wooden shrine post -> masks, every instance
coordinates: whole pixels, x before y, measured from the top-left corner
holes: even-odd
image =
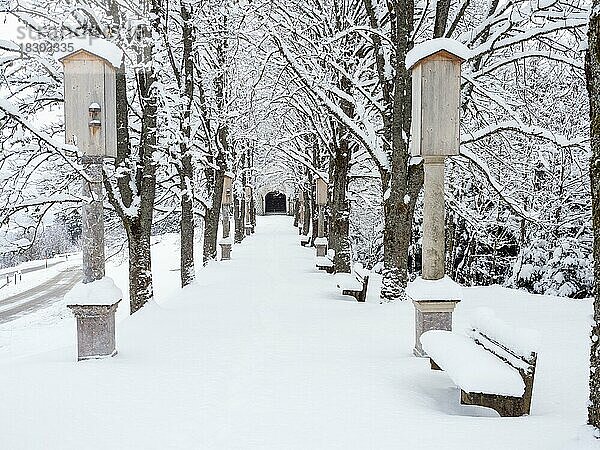
[[[445,276],[445,218],[444,177],[445,157],[459,155],[460,134],[460,84],[461,64],[466,58],[469,52],[465,46],[453,40],[444,38],[431,40],[417,46],[407,54],[406,62],[412,73],[412,100],[411,155],[424,159],[424,190],[422,268],[422,278],[410,284],[406,291],[415,304],[416,338],[414,353],[419,356],[425,356],[420,343],[421,334],[431,329],[452,330],[452,313],[459,298],[460,289],[453,289],[454,282]]]
[[[232,186],[233,178],[228,172],[224,176],[223,184],[222,203],[221,201],[222,213],[223,238],[219,243],[221,250],[221,260],[227,260],[231,259],[232,239],[230,235],[230,210],[233,196],[232,191]]]
[[[318,222],[317,239],[315,240],[316,254],[318,257],[327,255],[328,242],[325,236],[325,222],[324,217],[325,211],[325,207],[327,203],[328,193],[327,194],[328,188],[327,183],[321,178],[316,178],[316,202],[318,210]]]
[[[116,59],[120,61],[121,51],[111,43],[93,38],[89,44],[75,49],[60,59],[64,69],[64,106],[66,143],[78,146],[79,157],[85,176],[82,188],[83,199],[82,216],[83,281],[70,292],[68,306],[77,318],[78,346],[78,360],[116,355],[114,315],[122,295],[111,280],[105,277],[104,228],[103,205],[104,196],[102,167],[104,157],[116,157],[117,145],[116,114],[116,68],[115,54],[119,55]],[[99,285],[106,285],[111,289],[101,289]],[[91,291],[103,294],[89,295]]]

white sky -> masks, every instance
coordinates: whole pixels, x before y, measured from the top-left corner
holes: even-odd
[[[13,16],[6,13],[0,13],[0,40],[8,40],[16,42],[16,43],[29,41],[32,40],[28,38],[26,33],[23,32],[23,29],[19,30],[19,27],[25,27]],[[24,33],[26,37],[21,37]]]

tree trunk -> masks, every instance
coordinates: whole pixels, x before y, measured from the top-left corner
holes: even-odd
[[[311,200],[311,196],[308,190],[303,189],[302,194],[304,197],[304,209],[305,207],[304,213],[303,234],[308,235],[311,226],[312,214]]]
[[[350,133],[342,123],[333,128],[339,132],[338,140],[334,138],[335,151],[332,161],[331,181],[332,187],[331,212],[331,219],[329,229],[330,246],[335,252],[333,263],[336,272],[351,272],[351,246],[349,234],[350,220],[350,203],[347,199],[348,176],[352,151],[350,139]],[[348,117],[354,117],[354,106],[349,102],[342,99],[341,108]],[[345,77],[341,77],[339,84],[341,90],[351,95],[351,82]]]
[[[600,430],[600,10],[600,0],[593,0],[588,33],[588,49],[585,62],[586,78],[590,107],[590,142],[592,153],[590,164],[591,190],[592,196],[592,217],[594,237],[594,276],[595,280],[593,326],[591,336],[590,367],[590,377],[589,381],[590,393],[588,408],[588,423]]]
[[[220,217],[220,212],[223,189],[223,181],[225,172],[224,168],[215,169],[209,166],[205,171],[205,175],[207,179],[207,191],[212,193],[212,199],[211,206],[206,208],[205,217],[203,255],[203,264],[206,265],[209,261],[217,259],[217,249],[218,229]],[[223,165],[219,164],[220,168],[224,166],[224,158],[220,153],[217,158],[217,161],[221,160]]]
[[[184,287],[193,282],[195,277],[194,256],[194,230],[193,199],[193,189],[191,185],[193,177],[193,172],[190,154],[187,154],[182,160],[182,169],[180,187],[182,193],[181,200],[180,245],[180,254],[181,286]]]
[[[115,167],[119,173],[115,186],[104,176],[104,183],[109,201],[120,218],[127,234],[129,254],[129,274],[130,306],[131,314],[137,311],[153,298],[150,243],[156,188],[156,168],[155,153],[157,149],[158,101],[156,85],[157,78],[151,63],[154,57],[154,52],[150,29],[144,28],[144,45],[138,48],[138,58],[139,68],[135,74],[139,91],[141,115],[141,128],[137,153],[132,152],[128,122],[129,105],[127,99],[127,83],[124,62],[116,72],[116,94],[117,156],[115,160]],[[156,2],[151,5],[152,27],[155,31],[160,28],[161,8],[160,2]],[[110,11],[114,24],[119,25],[121,20],[117,2],[112,2]]]
[[[371,34],[384,109],[382,114],[383,130],[383,149],[388,156],[392,168],[380,167],[380,171],[384,196],[384,266],[381,296],[382,301],[391,301],[404,298],[404,291],[407,282],[408,254],[415,202],[421,188],[423,175],[422,164],[418,166],[409,165],[408,139],[410,135],[411,113],[411,80],[409,71],[405,66],[405,56],[412,45],[411,37],[413,28],[414,0],[399,0],[386,2],[390,31],[389,39],[393,44],[393,54],[390,58],[394,71],[394,78],[388,76],[381,37],[375,34]],[[380,29],[380,19],[372,0],[362,0],[372,29]]]
[[[294,227],[298,227],[299,225],[300,211],[300,203],[297,197],[294,200],[294,220],[293,225]]]
[[[146,226],[141,226],[138,220],[128,225],[127,229],[129,256],[129,275],[130,297],[130,308],[132,314],[137,311],[153,298],[153,292],[150,247],[150,229]]]
[[[331,172],[332,196],[331,205],[331,218],[329,230],[329,245],[335,252],[333,263],[336,272],[351,272],[351,248],[349,235],[350,215],[350,204],[346,197],[350,156],[351,152],[349,143],[346,135],[340,139],[339,144],[335,150],[335,154],[333,160],[333,169]]]
[[[252,196],[250,200],[250,223],[252,226],[252,233],[254,233],[255,225],[256,227],[256,207],[254,197],[254,192],[253,190],[252,195]]]
[[[390,190],[388,198],[384,194],[384,266],[381,296],[382,300],[389,301],[405,298],[405,290],[408,279],[408,252],[411,240],[412,226],[416,201],[423,184],[423,163],[408,166],[407,185]]]
[[[245,236],[245,202],[244,191],[240,194],[234,194],[234,243],[241,243]]]
[[[137,216],[131,222],[127,228],[130,244],[130,291],[131,313],[135,312],[153,298],[150,245],[150,238],[152,226],[156,185],[156,163],[154,157],[154,153],[157,147],[157,120],[158,102],[156,86],[156,74],[150,66],[138,72],[138,82],[141,95],[143,99],[141,139],[139,153],[140,165],[136,174],[136,184],[139,188],[138,194],[140,201]],[[145,61],[150,61],[152,49],[146,49]]]
[[[190,121],[194,95],[194,82],[193,47],[194,39],[192,15],[191,7],[182,1],[181,8],[183,48],[182,58],[183,62],[183,69],[184,109],[180,123],[181,133],[184,138],[180,146],[180,160],[179,171],[181,198],[180,203],[181,208],[180,239],[180,270],[181,286],[183,287],[191,283],[195,279],[194,256],[194,227],[193,204],[194,191],[193,184],[194,179],[192,158],[188,146],[191,135],[191,126]]]
[[[218,43],[215,50],[217,66],[219,70],[214,81],[215,94],[219,120],[217,127],[215,139],[217,148],[213,157],[209,159],[205,173],[207,184],[207,192],[212,195],[212,201],[205,214],[204,244],[203,251],[203,262],[205,266],[209,261],[217,258],[217,240],[223,190],[224,176],[227,169],[227,157],[229,153],[228,140],[228,125],[226,121],[226,101],[225,96],[226,86],[225,81],[227,42],[226,32],[227,28],[227,16],[224,9],[219,29]]]

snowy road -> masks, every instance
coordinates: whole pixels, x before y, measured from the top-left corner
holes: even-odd
[[[80,268],[75,266],[67,268],[45,282],[25,291],[0,300],[0,324],[8,322],[22,316],[46,307],[63,298],[66,293],[81,277]]]

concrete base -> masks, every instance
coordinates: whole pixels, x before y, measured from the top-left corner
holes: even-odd
[[[316,256],[319,257],[323,257],[327,255],[327,245],[325,244],[317,244],[315,245],[316,249]]]
[[[452,314],[459,300],[449,300],[439,301],[425,300],[421,301],[417,300],[413,300],[415,311],[415,346],[413,352],[416,357],[427,357],[421,345],[420,338],[423,333],[430,330],[441,330],[452,331]]]
[[[231,250],[232,244],[228,243],[220,243],[221,251],[221,260],[230,260],[231,258]]]
[[[115,337],[115,312],[120,300],[111,305],[68,305],[75,316],[77,321],[78,361],[90,359],[96,359],[110,357],[117,355]]]

